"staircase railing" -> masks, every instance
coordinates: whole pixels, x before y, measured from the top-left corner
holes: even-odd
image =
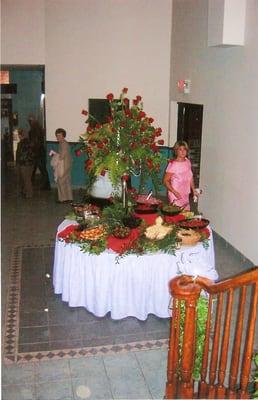
[[[238,398],[243,399],[250,398],[248,386],[254,350],[258,289],[258,268],[256,267],[248,271],[216,283],[202,277],[195,278],[184,275],[173,279],[170,283],[170,290],[173,297],[168,358],[166,391],[165,399],[191,399],[195,398],[202,399],[234,399]],[[207,298],[207,317],[204,323],[204,332],[202,346],[196,349],[198,330],[198,320],[197,307],[199,299],[204,294]],[[201,351],[201,358],[200,377],[197,381],[193,376],[194,365],[197,353]]]

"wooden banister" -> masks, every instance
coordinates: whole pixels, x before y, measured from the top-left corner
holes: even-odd
[[[168,399],[177,398],[181,399],[204,398],[224,398],[250,398],[248,390],[253,352],[258,292],[258,268],[256,267],[245,272],[215,283],[206,278],[200,277],[195,278],[184,275],[173,279],[170,283],[170,289],[173,301],[168,357],[166,393],[164,397]],[[200,295],[203,290],[208,293],[209,300],[207,304],[207,318],[205,328],[205,337],[202,343],[202,350],[196,350],[197,336],[198,315],[196,310]],[[194,363],[197,352],[201,352],[202,361],[200,368],[200,381],[193,378]],[[181,309],[183,303],[184,313]]]

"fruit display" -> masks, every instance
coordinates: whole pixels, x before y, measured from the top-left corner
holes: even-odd
[[[82,231],[81,230],[80,237],[81,239],[94,241],[99,239],[103,237],[106,233],[106,232],[103,226],[101,225],[86,229]]]
[[[130,228],[123,226],[119,226],[115,228],[114,228],[113,232],[113,236],[115,236],[117,238],[122,239],[128,237],[130,233]]]
[[[160,216],[156,218],[155,223],[156,224],[149,226],[150,227],[146,228],[145,235],[148,239],[155,240],[161,240],[168,234],[172,231],[172,226],[167,226],[163,225],[164,222],[162,218]]]
[[[177,225],[183,228],[200,229],[202,229],[208,226],[209,225],[209,221],[207,219],[203,219],[203,218],[201,219],[191,219],[180,221],[179,221]]]

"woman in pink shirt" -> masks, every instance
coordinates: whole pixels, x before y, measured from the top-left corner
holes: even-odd
[[[171,160],[168,165],[166,169],[163,181],[164,184],[168,190],[168,194],[169,202],[174,204],[178,206],[181,206],[188,210],[190,209],[189,199],[189,195],[192,190],[194,196],[199,196],[199,193],[195,189],[192,170],[190,161],[187,157],[189,148],[186,142],[182,141],[177,141],[174,146],[175,159]]]

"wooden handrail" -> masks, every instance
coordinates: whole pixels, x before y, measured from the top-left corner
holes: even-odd
[[[175,278],[170,283],[170,290],[173,297],[173,305],[170,332],[166,393],[165,398],[249,398],[248,388],[253,352],[258,293],[258,268],[256,267],[216,283],[204,277],[193,277],[185,275]],[[196,353],[196,335],[197,315],[196,308],[200,294],[204,289],[209,295],[205,337],[203,343],[202,363],[200,371],[200,380],[198,384],[198,391],[194,390],[195,384],[193,377],[194,360]],[[184,307],[184,329],[182,338],[182,326],[181,303]]]

